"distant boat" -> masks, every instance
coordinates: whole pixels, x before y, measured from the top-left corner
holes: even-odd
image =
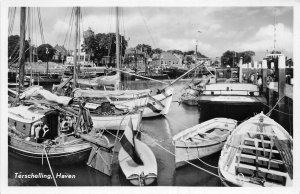
[[[192,127],[182,131],[173,137],[173,144],[175,147],[175,164],[177,168],[187,163],[185,161],[190,161],[210,155],[217,152],[221,150],[226,140],[230,133],[234,130],[237,125],[237,121],[232,119],[222,118],[215,118]]]
[[[127,180],[128,180],[134,185],[140,186],[152,184],[157,178],[157,164],[155,156],[150,148],[145,144],[136,138],[133,133],[131,120],[130,120],[124,132],[122,139],[120,140],[121,144],[121,148],[118,155],[118,160],[121,168]]]
[[[224,185],[229,186],[241,186],[248,187],[252,186],[259,187],[263,187],[292,186],[293,178],[293,139],[283,127],[267,116],[262,113],[260,113],[239,125],[228,138],[221,152],[221,155],[219,161],[219,175]]]
[[[239,82],[239,75],[238,68],[229,68],[231,69],[223,68],[215,68],[215,75],[209,78],[205,78],[201,82],[191,85],[187,88],[185,93],[181,97],[182,102],[188,105],[196,105],[200,104],[211,105],[223,104],[232,105],[261,105],[262,103],[266,103],[266,98],[261,95],[260,92],[259,86],[251,83],[243,83]]]

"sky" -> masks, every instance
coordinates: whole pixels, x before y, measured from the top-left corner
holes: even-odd
[[[119,16],[120,32],[128,41],[130,47],[134,47],[138,44],[142,43],[150,45],[153,48],[160,48],[164,50],[178,49],[183,51],[194,50],[197,42],[199,52],[209,57],[220,57],[225,51],[230,50],[239,52],[249,50],[253,50],[256,54],[254,60],[262,60],[267,51],[272,51],[274,43],[274,17],[276,14],[276,49],[285,53],[289,58],[293,56],[293,7],[124,7],[119,9]],[[41,12],[45,41],[53,46],[57,44],[72,48],[72,43],[68,44],[65,40],[70,29],[69,24],[72,8],[64,7],[41,7]],[[90,27],[95,33],[100,33],[115,32],[115,9],[110,7],[81,7],[82,17],[81,26],[84,31]],[[12,34],[19,34],[19,9],[17,10]],[[38,46],[41,42],[39,35],[33,35],[32,39]],[[39,34],[38,30],[33,31]]]

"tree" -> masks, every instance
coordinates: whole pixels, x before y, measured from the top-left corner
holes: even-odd
[[[152,50],[151,46],[144,44],[138,44],[135,48],[140,51],[143,52],[145,52],[149,57],[150,55],[152,51]]]
[[[171,52],[173,54],[183,55],[183,52],[179,50],[173,49],[174,50],[169,50],[166,52]]]
[[[116,37],[115,33],[108,33],[110,34],[103,33],[99,33],[95,35],[93,35],[93,34],[88,37],[85,38],[83,47],[85,51],[89,52],[91,55],[91,60],[95,62],[96,61],[101,61],[101,59],[105,56],[110,56],[111,58],[115,58],[116,52]],[[124,56],[127,45],[127,41],[125,40],[124,36],[119,35],[120,43],[120,48],[121,56]]]
[[[19,53],[19,49],[20,49],[19,45],[19,41],[20,39],[19,35],[12,35],[8,37],[8,57],[9,61],[14,63],[18,61]],[[29,43],[26,39],[25,41],[25,59],[28,58],[29,58]]]
[[[195,62],[191,56],[187,56],[186,59],[187,64],[190,65],[191,63],[195,63]]]
[[[238,53],[238,60],[241,56],[243,59],[243,63],[248,63],[252,62],[252,57],[255,56],[255,52],[251,51],[244,51],[240,53]]]
[[[151,51],[150,57],[151,56],[154,54],[160,54],[164,51],[162,49],[158,48],[154,49]]]
[[[191,50],[189,51],[184,52],[184,55],[194,55],[195,51]]]
[[[56,50],[49,44],[43,44],[41,45],[37,48],[38,52],[38,56],[39,60],[43,60],[41,61],[46,62],[53,58],[53,57],[55,54]]]
[[[228,65],[232,67],[237,65],[241,56],[243,59],[243,63],[248,63],[252,61],[252,58],[255,54],[255,52],[251,51],[247,51],[239,52],[239,53],[235,51],[229,51],[229,50],[224,53],[223,54],[221,58],[221,63],[223,66],[227,66]]]

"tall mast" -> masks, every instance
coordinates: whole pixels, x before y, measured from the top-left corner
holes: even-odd
[[[119,33],[119,20],[118,11],[118,7],[116,7],[116,66],[117,70],[121,69],[120,68],[120,48]],[[118,88],[119,86],[119,81],[118,82],[118,83],[115,87],[115,89],[120,89]],[[118,79],[119,80],[120,80],[120,72],[118,70],[117,74],[119,76]]]
[[[25,42],[25,32],[26,14],[26,9],[25,7],[21,7],[20,20],[20,43],[19,60],[18,59],[19,67],[19,89],[24,87],[24,83],[25,65],[25,52],[24,54],[25,48],[24,50]]]
[[[116,68],[119,69],[120,69],[120,49],[119,34],[119,24],[118,7],[116,7]]]
[[[276,8],[274,8],[274,42],[273,51],[275,51],[276,47]]]
[[[73,61],[74,59],[74,69],[73,78],[74,82],[73,87],[75,89],[77,85],[77,79],[76,81],[77,77],[77,49],[78,33],[78,21],[80,12],[80,8],[78,7],[76,7],[75,14],[75,41],[74,57]]]

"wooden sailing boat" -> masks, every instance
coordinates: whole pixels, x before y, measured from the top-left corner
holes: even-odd
[[[150,117],[168,114],[172,100],[173,88],[170,86],[161,91],[161,93],[150,97],[150,90],[119,90],[120,80],[120,72],[118,71],[115,75],[109,76],[103,76],[99,78],[95,78],[91,81],[92,85],[101,83],[103,85],[108,84],[112,84],[115,86],[116,94],[114,94],[110,91],[107,93],[103,91],[88,90],[88,93],[83,90],[78,90],[74,91],[74,96],[78,97],[89,98],[99,98],[104,97],[106,98],[119,109],[132,111],[138,108],[142,111],[143,117]],[[120,68],[120,51],[119,34],[118,11],[118,7],[116,7],[116,66],[117,70],[121,69]],[[113,100],[117,98],[119,100]]]
[[[219,175],[223,183],[227,186],[243,186],[248,187],[252,186],[259,187],[270,187],[291,186],[293,182],[293,139],[282,126],[277,123],[272,119],[262,113],[260,113],[239,125],[228,138],[222,150],[219,162]]]
[[[90,142],[84,140],[86,136],[97,139],[98,144],[105,148],[110,148],[111,146],[107,139],[102,136],[95,138],[97,134],[91,133],[92,127],[92,123],[87,110],[82,107],[81,103],[75,103],[80,106],[79,110],[73,110],[71,105],[75,102],[73,98],[61,96],[57,96],[48,91],[41,89],[36,89],[36,87],[31,87],[20,96],[20,100],[24,100],[22,105],[8,108],[9,150],[21,157],[34,162],[45,162],[47,158],[54,165],[59,165],[77,163],[87,161],[89,155],[92,148]],[[39,100],[35,99],[31,101],[30,97],[43,96],[43,99]]]
[[[74,65],[73,82],[72,86],[69,85],[72,78],[69,78],[64,82],[61,85],[57,86],[53,92],[61,95],[68,95],[77,97],[82,99],[87,102],[84,106],[90,111],[92,120],[94,124],[94,128],[98,129],[111,130],[123,130],[128,123],[130,116],[132,119],[134,130],[138,130],[141,121],[142,115],[140,110],[124,109],[119,109],[115,107],[115,105],[106,99],[92,98],[85,98],[84,95],[78,96],[80,95],[74,95],[74,91],[84,91],[90,92],[90,90],[82,90],[78,88],[77,65],[77,52],[75,52],[74,61]],[[79,50],[77,43],[79,42],[78,35],[79,30],[78,25],[80,17],[80,8],[76,8],[75,15],[76,13],[75,27],[76,31],[75,38],[75,51]],[[67,91],[73,91],[72,93]],[[117,75],[119,76],[119,72]]]
[[[151,184],[156,180],[157,176],[157,164],[155,156],[152,151],[147,145],[136,138],[133,133],[131,120],[130,120],[125,130],[121,140],[120,139],[121,144],[121,148],[118,155],[118,160],[121,168],[123,172],[126,177],[133,185],[142,186]]]
[[[18,106],[13,106],[8,108],[8,143],[9,153],[13,153],[17,156],[28,161],[41,163],[48,162],[49,168],[52,165],[68,165],[88,161],[88,165],[111,176],[111,159],[110,157],[113,147],[106,137],[92,129],[93,124],[88,110],[83,107],[83,103],[76,99],[69,97],[55,95],[39,86],[33,86],[28,88],[21,94],[10,91],[9,94],[18,100]],[[23,38],[25,31],[25,19],[22,17],[26,17],[26,7],[21,7],[21,33]],[[21,37],[20,42],[25,41]],[[94,150],[95,146],[97,149],[96,153]]]

